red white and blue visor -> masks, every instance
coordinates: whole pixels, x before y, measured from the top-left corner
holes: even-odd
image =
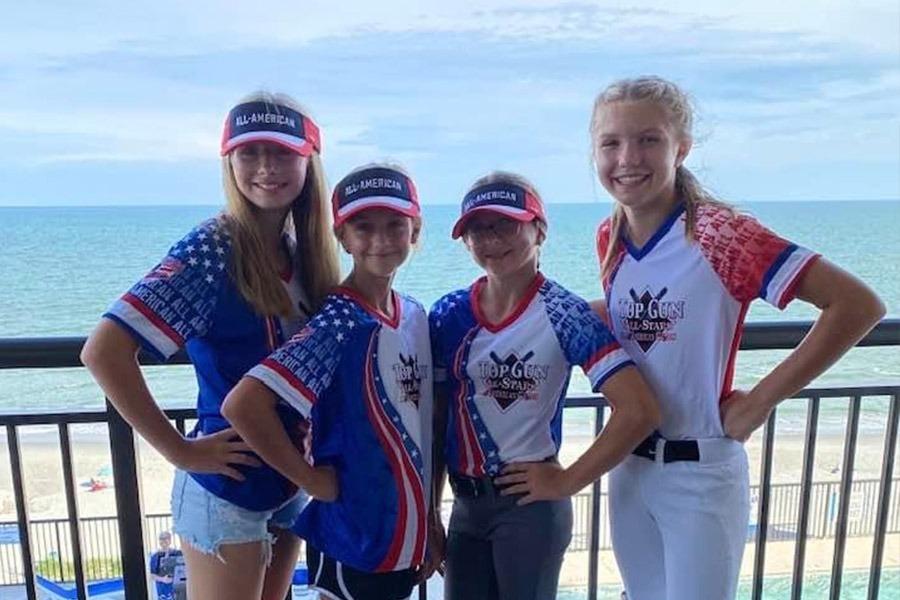
[[[530,222],[536,218],[547,224],[543,204],[539,197],[522,187],[514,184],[503,182],[497,182],[476,187],[466,194],[462,202],[461,213],[452,230],[452,238],[457,240],[464,232],[468,219],[479,212],[493,212],[523,222]]]
[[[336,185],[332,198],[332,205],[335,229],[356,213],[369,208],[386,208],[410,217],[420,217],[420,208],[415,185],[409,177],[400,171],[386,167],[373,167],[356,171],[348,175]]]
[[[304,156],[321,152],[320,130],[310,118],[287,106],[258,101],[238,104],[230,111],[226,119],[221,144],[221,156],[226,155],[238,146],[251,142],[264,141],[276,143]]]

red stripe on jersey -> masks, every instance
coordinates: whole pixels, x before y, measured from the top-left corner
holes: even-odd
[[[583,370],[587,372],[595,365],[598,363],[611,353],[619,349],[620,345],[616,341],[612,341],[601,348],[588,359],[583,366]]]
[[[538,272],[511,314],[509,315],[500,322],[495,324],[489,321],[483,313],[480,307],[479,298],[483,287],[486,281],[486,277],[479,278],[472,286],[470,292],[470,303],[477,321],[485,328],[492,333],[497,333],[515,321],[527,308],[531,303],[541,286],[545,282],[545,278],[542,273]]]
[[[270,358],[266,358],[260,364],[278,374],[288,385],[294,389],[308,401],[312,404],[317,403],[317,395],[307,387],[288,369],[279,363]]]
[[[822,256],[818,255],[814,255],[801,267],[792,280],[787,286],[778,300],[777,305],[778,309],[783,309],[795,298],[797,288],[802,281],[810,267]]]
[[[719,397],[719,404],[723,401],[732,390],[731,388],[736,358],[742,336],[744,319],[751,303],[748,302],[741,305],[741,309],[736,322],[726,368]]]
[[[180,334],[171,327],[152,310],[138,298],[130,293],[126,293],[121,299],[130,305],[147,319],[161,332],[169,338],[179,347],[184,346],[184,340]]]
[[[412,508],[416,513],[416,535],[411,562],[412,566],[419,564],[424,558],[425,527],[424,494],[421,481],[407,453],[401,437],[380,404],[374,378],[373,347],[377,339],[377,332],[371,336],[365,369],[366,383],[366,400],[369,416],[391,466],[398,492],[398,516],[394,536],[386,556],[376,569],[377,573],[396,569],[400,554],[403,548],[407,532],[406,522],[410,507],[407,503],[407,490],[411,490],[415,504]]]
[[[477,329],[472,329],[463,339],[454,358],[453,369],[458,381],[460,381],[460,388],[457,398],[457,433],[458,443],[462,451],[460,469],[463,475],[480,476],[484,474],[484,456],[478,443],[467,404],[468,390],[468,381],[463,364],[463,357],[465,353],[468,340],[477,334]]]

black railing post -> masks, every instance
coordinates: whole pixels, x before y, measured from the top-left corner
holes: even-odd
[[[80,600],[87,600],[87,591],[83,557],[82,537],[80,527],[80,519],[76,491],[76,484],[73,466],[73,460],[71,446],[71,437],[68,424],[63,423],[59,425],[59,433],[66,500],[70,529],[70,541],[71,545],[76,589],[76,597]],[[63,549],[60,547],[60,556]]]
[[[758,510],[756,534],[754,571],[751,596],[752,600],[761,600],[765,565],[765,553],[768,529],[771,482],[771,476],[776,417],[776,410],[772,410],[763,432],[762,463],[760,478]]]
[[[588,600],[597,600],[599,571],[600,521],[601,483],[599,479],[592,484],[591,505],[589,524],[588,589]],[[595,410],[594,429],[595,437],[600,434],[604,426],[604,410],[602,406],[598,406]]]
[[[19,539],[21,550],[27,598],[33,600],[37,598],[30,532],[30,522],[28,514],[27,499],[22,471],[21,450],[16,425],[7,425],[6,432],[11,465],[13,483],[17,514]]]
[[[885,431],[885,442],[877,509],[873,541],[873,547],[871,563],[869,574],[868,595],[868,600],[877,600],[879,593],[881,569],[890,507],[889,502],[891,495],[891,481],[898,435],[898,421],[900,421],[900,396],[896,395],[891,396],[888,421]]]
[[[802,591],[805,560],[806,541],[808,531],[809,513],[815,452],[819,406],[819,400],[818,396],[812,396],[809,400],[807,416],[806,437],[804,448],[801,486],[800,491],[799,511],[797,519],[797,535],[793,570],[791,600],[800,600]]]
[[[848,518],[855,456],[857,441],[861,399],[859,395],[851,396],[846,432],[842,466],[839,502],[836,526],[829,600],[840,600],[840,592],[842,583],[844,555],[846,544]]]
[[[107,400],[107,407],[111,453],[123,574],[125,597],[129,600],[149,600],[145,562],[142,505],[139,474],[137,469],[138,457],[133,429]]]

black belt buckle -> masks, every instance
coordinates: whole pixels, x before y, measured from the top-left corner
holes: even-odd
[[[634,454],[648,459],[654,462],[656,455],[656,449],[657,441],[659,438],[658,434],[652,434],[643,440],[632,452]]]
[[[672,441],[668,441],[664,444],[663,459],[664,463],[687,461],[697,462],[700,460],[699,447],[696,440],[676,440]]]
[[[483,480],[460,475],[451,474],[449,477],[450,483],[455,496],[465,498],[476,498],[485,495],[486,492]]]

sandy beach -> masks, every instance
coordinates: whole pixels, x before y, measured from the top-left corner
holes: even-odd
[[[25,429],[20,435],[24,473],[29,512],[32,519],[66,517],[66,509],[60,448],[54,433],[31,434]],[[105,435],[97,432],[74,432],[73,437],[73,452],[78,493],[79,509],[82,517],[115,515],[114,495],[111,487],[93,491],[86,485],[91,478],[113,483],[104,473],[110,463],[110,451]],[[140,466],[145,513],[169,512],[169,495],[173,475],[172,466],[142,440],[139,444]],[[804,439],[800,436],[778,435],[774,442],[772,483],[799,483],[802,471]],[[843,438],[839,436],[821,436],[817,439],[813,478],[815,482],[840,481],[843,458]],[[854,462],[854,480],[880,478],[884,445],[883,436],[870,436],[859,437]],[[0,520],[15,520],[16,513],[6,436],[0,433]],[[746,444],[749,457],[751,485],[758,485],[762,451],[762,434],[758,431]],[[570,464],[590,444],[591,438],[584,436],[568,436],[563,444],[560,457],[563,464]],[[895,465],[895,477],[900,476],[900,460]]]
[[[31,520],[61,518],[67,515],[59,446],[53,433],[25,434],[20,436],[29,513]],[[115,516],[115,502],[112,481],[108,476],[110,450],[103,434],[95,431],[74,434],[73,448],[79,510],[82,517]],[[141,442],[139,446],[144,514],[168,513],[173,468],[146,444]],[[797,436],[782,435],[775,438],[772,483],[799,483],[802,469],[803,439]],[[843,454],[842,437],[824,436],[817,440],[814,475],[815,482],[839,481]],[[883,438],[879,436],[864,436],[859,439],[855,460],[854,480],[877,479],[880,475],[883,452]],[[5,434],[0,439],[0,521],[16,521],[16,512]],[[790,540],[770,541],[767,546],[766,573],[770,575],[790,573],[793,566],[795,542]],[[831,569],[834,538],[809,538],[806,552],[806,572],[827,572]],[[561,578],[561,585],[583,587],[587,582],[588,552],[576,550],[568,553]],[[848,537],[845,559],[846,568],[865,569],[869,567],[872,545],[871,536]],[[601,550],[600,557],[599,583],[618,584],[619,576],[611,550]],[[574,460],[592,441],[587,437],[569,436],[563,446],[560,458],[565,465]],[[762,437],[758,432],[747,444],[751,468],[751,485],[758,485]],[[886,538],[885,567],[900,567],[900,534],[891,534]],[[752,543],[747,545],[742,576],[751,576],[755,549]],[[88,485],[92,479],[109,483],[110,487],[92,490]],[[602,530],[607,528],[607,514],[602,514]]]

